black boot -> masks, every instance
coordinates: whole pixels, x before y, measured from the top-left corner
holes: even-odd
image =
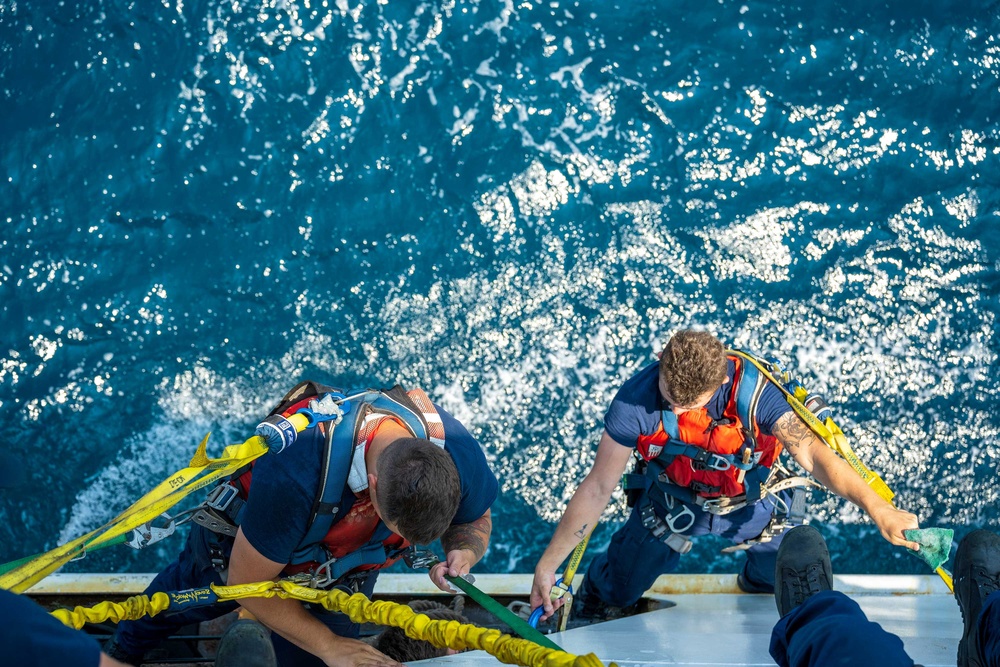
[[[578,590],[574,595],[571,619],[575,620],[577,625],[582,625],[616,619],[636,613],[637,603],[624,608],[607,604],[595,593],[588,587],[586,577]]]
[[[833,577],[829,553],[824,539],[816,529],[810,526],[797,526],[789,531],[782,541],[777,553],[774,594],[779,613],[782,618],[810,597],[822,591],[831,590]]]
[[[1000,589],[1000,536],[986,530],[976,530],[964,538],[958,548],[955,560],[954,592],[962,614],[964,626],[963,636],[958,646],[958,667],[983,667],[984,663],[979,653],[977,634],[978,619],[985,600],[992,593]]]
[[[222,636],[216,655],[215,667],[276,667],[277,662],[269,630],[260,623],[249,619],[241,619],[234,622]]]

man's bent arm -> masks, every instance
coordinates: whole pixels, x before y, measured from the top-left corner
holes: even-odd
[[[351,667],[362,664],[389,667],[399,667],[399,664],[363,642],[338,636],[306,610],[300,602],[295,600],[276,598],[250,598],[241,600],[240,604],[253,614],[259,621],[292,643],[318,657],[331,667]],[[237,534],[230,559],[227,584],[232,585],[270,580],[278,577],[286,565],[267,559],[249,543],[240,528]]]
[[[466,575],[474,565],[482,559],[489,544],[492,530],[491,510],[487,509],[480,518],[468,523],[450,526],[441,537],[441,542],[446,554],[446,561],[434,566],[429,573],[431,580],[442,590],[452,593],[452,588],[444,576],[460,577]]]
[[[895,508],[875,492],[850,465],[830,448],[792,411],[778,419],[773,429],[774,434],[796,462],[827,488],[865,511],[873,520],[886,540],[896,545],[918,550],[919,545],[906,539],[903,534],[903,530],[919,528],[918,519],[914,514]]]
[[[559,605],[554,605],[548,596],[555,581],[555,570],[584,538],[593,531],[609,501],[612,493],[617,486],[634,450],[615,441],[604,431],[602,435],[593,465],[587,476],[574,493],[547,548],[536,566],[530,601],[532,608],[542,605],[546,608],[542,619],[548,618]]]

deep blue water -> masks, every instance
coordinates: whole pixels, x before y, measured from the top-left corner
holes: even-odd
[[[987,2],[459,2],[293,1],[33,3],[0,0],[0,215],[0,439],[25,465],[23,485],[0,495],[0,562],[49,548],[101,524],[185,461],[208,430],[215,448],[245,438],[277,397],[302,378],[343,384],[419,385],[466,422],[480,438],[502,482],[493,546],[480,570],[529,572],[593,455],[604,411],[621,380],[648,362],[674,329],[708,327],[733,345],[780,356],[832,402],[856,449],[928,526],[998,526],[998,383],[1000,7]],[[923,564],[886,545],[856,509],[817,494],[811,516],[829,538],[841,572],[925,572]],[[156,569],[180,548],[178,540],[141,554],[119,547],[69,567],[91,571]],[[702,539],[683,571],[736,572],[739,557],[718,555],[719,543]],[[618,495],[594,548],[625,515]]]

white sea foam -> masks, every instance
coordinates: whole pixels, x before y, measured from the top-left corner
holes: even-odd
[[[973,126],[940,133],[913,128],[859,103],[791,103],[762,86],[733,84],[738,109],[717,110],[707,127],[691,127],[688,114],[670,115],[704,91],[702,75],[690,68],[651,86],[649,77],[623,78],[616,67],[595,67],[603,36],[562,40],[567,60],[550,28],[535,71],[520,61],[512,74],[502,51],[477,55],[458,92],[433,76],[453,63],[439,42],[452,7],[421,4],[406,23],[390,24],[358,3],[341,1],[308,14],[300,3],[264,2],[268,15],[251,32],[272,51],[253,57],[234,44],[247,25],[231,5],[219,5],[199,28],[203,48],[181,85],[177,102],[188,147],[200,144],[216,119],[210,81],[222,71],[223,87],[240,101],[244,118],[267,104],[310,103],[310,116],[292,132],[310,152],[344,150],[377,95],[403,100],[423,89],[439,112],[456,109],[454,124],[442,131],[458,140],[475,129],[520,137],[527,167],[490,181],[464,203],[474,212],[448,260],[487,244],[491,259],[454,274],[438,272],[418,288],[404,274],[375,284],[356,284],[349,298],[325,294],[319,285],[291,299],[288,352],[253,372],[236,366],[225,376],[198,366],[159,387],[159,412],[151,429],[126,443],[117,462],[83,485],[61,536],[64,541],[100,523],[184,461],[209,428],[236,438],[302,370],[424,386],[480,437],[505,489],[550,521],[556,519],[592,462],[604,410],[623,380],[654,358],[667,335],[684,326],[709,327],[737,346],[779,356],[831,401],[858,452],[900,492],[899,505],[948,521],[995,522],[996,485],[981,484],[983,461],[997,461],[997,419],[982,406],[963,407],[993,376],[996,320],[983,275],[997,270],[978,241],[955,233],[983,215],[988,198],[971,188],[937,199],[916,197],[896,214],[845,230],[835,208],[819,202],[746,199],[738,214],[725,205],[761,183],[803,183],[815,175],[854,176],[891,156],[943,173],[983,166],[996,138]],[[314,76],[283,100],[269,99],[266,81],[275,74],[276,53],[315,50],[318,40],[338,53],[337,65],[352,73],[341,90],[325,89],[318,104]],[[0,380],[17,380],[35,372],[83,334],[39,332],[32,359],[11,351],[0,364]],[[88,369],[26,406],[29,416],[63,404],[86,405],[81,386],[109,390],[116,378]],[[522,8],[507,0],[499,6],[477,5],[480,38],[506,42]],[[45,265],[30,276],[4,277],[4,286],[24,279],[39,291],[67,277],[65,267]],[[832,497],[817,505],[818,519],[862,520],[859,510]],[[924,68],[936,55],[919,39],[896,52],[896,58]],[[155,304],[122,310],[135,321],[159,324]],[[311,221],[299,229],[309,253],[325,243]],[[997,48],[992,36],[974,65],[995,70]],[[439,158],[434,137],[420,137],[422,160]],[[757,292],[787,286],[793,295],[762,303]],[[347,164],[326,167],[332,182],[351,174]],[[652,172],[638,195],[622,188]],[[296,168],[292,188],[311,178]],[[499,545],[514,564],[519,548]],[[620,516],[620,493],[607,515]],[[701,253],[690,246],[691,235],[703,241]]]

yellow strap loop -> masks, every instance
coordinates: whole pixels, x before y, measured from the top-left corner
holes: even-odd
[[[894,494],[877,473],[866,467],[850,446],[845,435],[837,424],[829,417],[822,423],[803,403],[807,391],[802,387],[794,394],[788,391],[757,359],[741,351],[731,350],[728,352],[751,363],[786,396],[787,401],[798,417],[807,424],[820,439],[843,458],[867,483],[878,495],[891,505]]]
[[[730,350],[729,352],[753,364],[777,387],[785,394],[787,401],[797,415],[832,449],[840,455],[876,493],[888,503],[893,506],[894,493],[878,474],[867,468],[851,448],[844,433],[830,416],[823,423],[805,406],[804,402],[807,392],[803,387],[798,387],[795,394],[791,393],[765,368],[753,357],[740,351]],[[954,591],[952,575],[941,566],[935,570],[950,591]]]
[[[346,614],[354,623],[372,623],[400,628],[411,638],[426,641],[439,648],[483,650],[502,662],[527,667],[605,667],[593,653],[581,656],[543,647],[529,641],[503,634],[498,631],[456,621],[436,621],[401,604],[384,601],[372,601],[360,593],[351,595],[339,590],[324,591],[305,587],[286,580],[243,584],[234,586],[211,586],[219,602],[253,598],[273,598],[292,599],[322,605],[325,609]],[[89,608],[62,609],[51,612],[53,616],[68,626],[79,629],[86,623],[100,623],[106,621],[134,620],[147,616],[154,616],[169,607],[170,597],[165,593],[156,593],[151,598],[144,595],[132,597],[121,603],[104,602]]]
[[[209,458],[206,453],[209,433],[201,442],[188,466],[169,477],[108,523],[66,544],[49,551],[26,563],[0,576],[0,587],[20,594],[74,558],[86,552],[87,548],[99,546],[156,518],[193,492],[206,488],[267,452],[267,448],[262,438],[253,436],[241,444],[226,446],[222,456],[216,459]]]

